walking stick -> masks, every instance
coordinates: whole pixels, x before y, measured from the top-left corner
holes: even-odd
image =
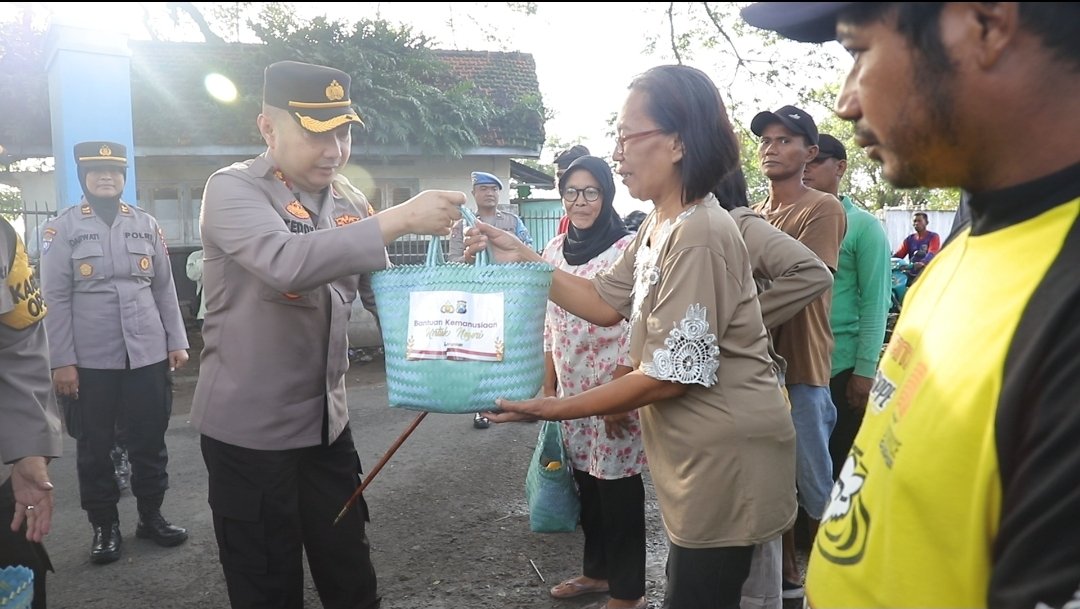
[[[362,493],[392,456],[401,445],[416,428],[427,414],[426,410],[417,416],[406,430],[402,433],[365,478],[362,483],[348,500],[335,519],[332,526],[335,526],[355,504]]]

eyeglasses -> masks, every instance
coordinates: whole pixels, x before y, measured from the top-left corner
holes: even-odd
[[[572,204],[578,200],[579,193],[583,195],[586,202],[594,202],[598,200],[602,194],[600,189],[591,186],[581,189],[570,187],[565,189],[562,194],[563,199]]]
[[[647,137],[664,132],[664,129],[658,128],[656,129],[648,130],[640,132],[624,135],[617,137],[616,143],[615,152],[620,153],[624,151],[625,143],[631,140],[641,138]]]

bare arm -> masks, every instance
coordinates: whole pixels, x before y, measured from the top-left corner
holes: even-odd
[[[549,292],[549,298],[568,312],[594,324],[607,327],[619,323],[623,318],[621,314],[600,298],[590,280],[556,269],[553,275],[552,285]],[[519,240],[512,234],[485,223],[479,223],[468,231],[465,256],[470,257],[487,246],[498,263],[523,262],[546,263],[540,254]]]
[[[484,413],[492,421],[498,423],[515,421],[546,420],[566,420],[592,416],[600,416],[624,413],[649,404],[682,396],[689,390],[689,386],[677,382],[656,380],[637,369],[609,382],[575,395],[561,398],[547,397],[520,401],[496,400],[496,405],[502,412]]]

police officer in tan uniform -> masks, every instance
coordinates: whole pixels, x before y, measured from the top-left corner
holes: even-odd
[[[62,454],[60,423],[51,381],[45,328],[42,322],[46,308],[23,243],[12,226],[0,216],[0,422],[0,561],[0,568],[19,565],[32,569],[34,573],[33,609],[46,608],[46,572],[53,568],[41,542],[50,529],[53,506],[53,486],[49,480],[47,465],[49,460]],[[0,587],[0,600],[5,591]]]
[[[64,408],[68,431],[77,440],[77,467],[82,508],[87,511],[93,530],[90,560],[101,565],[120,558],[121,537],[117,505],[120,494],[111,457],[117,424],[124,428],[132,469],[131,490],[137,500],[139,519],[135,534],[164,546],[175,546],[187,540],[187,531],[166,521],[160,510],[168,486],[166,433],[171,413],[172,397],[171,370],[186,364],[188,341],[177,298],[164,236],[156,220],[146,212],[121,200],[128,165],[125,146],[113,142],[93,141],[76,144],[73,151],[84,196],[80,203],[63,211],[44,227],[41,259],[42,287],[50,312],[46,319],[55,389],[66,401]]]
[[[303,550],[324,608],[372,609],[380,603],[365,530],[368,509],[363,499],[334,527],[335,516],[357,488],[362,471],[349,426],[345,387],[348,364],[347,328],[353,303],[371,272],[389,265],[385,245],[406,233],[448,235],[464,201],[464,192],[428,191],[375,217],[365,198],[337,172],[347,164],[352,146],[351,126],[364,124],[350,102],[350,76],[338,69],[284,60],[265,69],[263,107],[256,123],[269,149],[260,156],[219,170],[209,178],[204,192],[201,226],[203,244],[204,346],[191,420],[200,433],[219,554],[233,608],[303,606]]]

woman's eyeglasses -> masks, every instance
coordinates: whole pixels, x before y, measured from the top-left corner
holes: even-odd
[[[625,143],[634,139],[647,137],[665,132],[660,128],[638,132],[620,136],[617,137],[615,151],[617,153],[622,153],[624,150]]]
[[[562,196],[565,201],[572,203],[576,202],[580,192],[584,197],[586,202],[594,202],[598,200],[602,194],[600,189],[593,187],[587,187],[583,189],[568,187],[563,191]]]

